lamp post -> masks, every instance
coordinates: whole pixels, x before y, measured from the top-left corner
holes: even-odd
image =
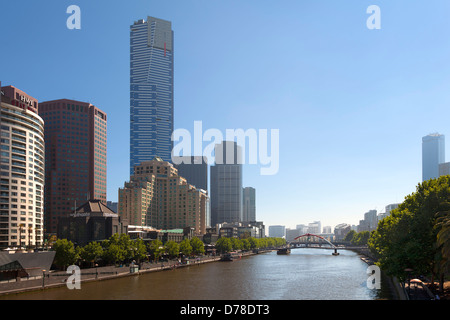
[[[42,288],[46,287],[45,286],[45,271],[47,270],[43,269],[43,271],[42,269],[43,275],[42,280],[43,278],[42,284]]]

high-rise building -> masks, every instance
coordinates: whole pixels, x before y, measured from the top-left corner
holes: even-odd
[[[107,186],[107,115],[97,107],[89,103],[65,99],[49,101],[40,103],[39,114],[45,120],[46,176],[45,225],[46,233],[57,233],[58,217],[64,217],[74,212],[77,207],[89,200],[101,200],[106,202]]]
[[[208,196],[205,190],[195,188],[193,185],[189,184],[185,178],[179,175],[177,169],[170,163],[156,156],[152,161],[145,161],[135,167],[135,174],[130,177],[130,182],[126,182],[123,188],[119,188],[119,200],[118,209],[119,215],[131,225],[140,226],[150,226],[159,229],[173,229],[189,227],[193,228],[196,234],[202,235],[206,233]]]
[[[439,177],[439,165],[445,162],[445,136],[439,133],[435,133],[426,136],[422,138],[422,180],[425,181],[430,179]]]
[[[212,226],[223,223],[243,222],[242,209],[242,148],[232,141],[225,141],[215,146],[215,165],[210,167],[211,181],[210,179],[211,209],[211,222]]]
[[[286,236],[286,227],[281,225],[271,225],[273,226],[269,226],[269,237],[275,237],[282,238]]]
[[[133,174],[134,167],[145,161],[150,161],[157,156],[166,161],[171,161],[171,155],[173,144],[171,137],[173,131],[174,117],[174,53],[173,32],[171,28],[171,22],[151,17],[147,17],[147,21],[142,19],[135,22],[130,27],[130,175]]]
[[[38,114],[38,100],[12,86],[1,87],[1,113],[0,164],[1,168],[0,175],[0,248],[15,247],[33,247],[43,245],[44,209],[45,157],[44,130],[44,121]]]
[[[207,158],[202,156],[182,156],[178,157],[173,157],[174,161],[174,165],[178,170],[178,174],[186,179],[189,184],[194,185],[198,189],[208,190],[208,169]]]
[[[249,222],[252,221],[256,221],[256,193],[255,188],[251,187],[246,187],[244,188],[243,189],[243,221]]]

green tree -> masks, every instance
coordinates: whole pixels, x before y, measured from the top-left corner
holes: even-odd
[[[230,238],[224,237],[222,237],[217,240],[215,247],[220,253],[224,253],[229,252],[233,250],[232,242],[231,242]]]
[[[179,250],[182,254],[189,257],[193,250],[189,240],[187,239],[183,239],[179,244]]]
[[[156,239],[156,240],[151,241],[148,245],[148,249],[150,253],[153,257],[155,261],[158,261],[161,256],[165,251],[162,241]]]
[[[58,239],[53,243],[53,248],[56,252],[55,254],[54,263],[59,267],[63,269],[70,265],[74,264],[79,258],[77,251],[74,247],[74,244],[70,241],[66,239]]]
[[[178,243],[172,240],[170,240],[166,242],[165,246],[166,252],[169,256],[169,257],[173,258],[178,256],[180,251],[180,248]]]
[[[131,249],[131,253],[132,259],[136,260],[139,263],[143,260],[147,258],[147,248],[143,240],[141,239],[137,239],[133,241],[130,241],[129,245]]]
[[[103,253],[103,249],[99,242],[90,242],[80,250],[80,258],[86,261],[91,263],[92,266],[102,257]]]
[[[370,250],[377,256],[380,268],[389,274],[394,275],[403,281],[407,276],[406,268],[412,268],[415,275],[432,274],[433,279],[437,273],[443,272],[439,268],[443,258],[438,247],[437,237],[436,218],[438,212],[450,211],[450,176],[443,176],[436,179],[430,179],[418,185],[415,192],[405,198],[404,202],[387,217],[380,221],[377,228],[372,234],[368,242]]]
[[[111,242],[103,252],[103,259],[108,262],[111,263],[117,264],[119,262],[123,262],[124,260],[124,253],[120,246],[119,245]]]
[[[190,240],[190,244],[192,248],[193,253],[196,255],[200,255],[205,253],[205,249],[204,244],[199,238],[195,237],[194,237]]]

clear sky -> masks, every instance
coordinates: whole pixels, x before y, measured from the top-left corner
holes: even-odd
[[[136,20],[152,16],[171,21],[175,36],[175,128],[193,129],[193,121],[202,121],[203,129],[280,129],[279,172],[271,176],[260,175],[260,165],[245,165],[244,186],[256,187],[258,219],[269,225],[280,224],[290,228],[318,220],[332,227],[340,223],[357,224],[367,210],[383,211],[386,205],[403,201],[404,197],[414,191],[421,178],[421,137],[432,132],[450,135],[450,36],[450,1],[364,0],[257,0],[176,0],[153,1],[135,0],[123,1],[83,0],[3,1],[0,7],[1,56],[0,79],[3,85],[14,85],[41,101],[64,98],[90,102],[108,113],[108,200],[117,201],[118,190],[129,177],[129,26]],[[66,25],[68,5],[78,5],[81,10],[81,30],[69,30]],[[369,5],[378,5],[381,10],[381,30],[369,30],[366,26]]]

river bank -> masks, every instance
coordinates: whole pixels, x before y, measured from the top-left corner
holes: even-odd
[[[127,265],[98,267],[81,269],[80,283],[109,280],[124,277],[138,276],[149,272],[168,271],[179,268],[190,267],[206,263],[216,262],[220,261],[220,256],[203,256],[189,259],[182,263],[177,260],[171,260],[163,262],[142,262],[139,266],[131,264]],[[42,276],[25,278],[21,278],[0,282],[0,297],[11,294],[19,294],[25,292],[41,290],[45,290],[58,287],[62,287],[67,285],[67,280],[73,275],[64,271],[53,271],[49,272],[44,272]],[[261,250],[258,252],[242,252],[240,256],[245,257],[265,252],[269,252],[272,250]]]

